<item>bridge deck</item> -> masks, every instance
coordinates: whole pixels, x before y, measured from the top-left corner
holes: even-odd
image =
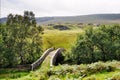
[[[41,65],[42,68],[42,66],[45,67],[43,66],[50,67],[50,61],[52,57],[55,53],[56,50],[52,51],[51,51],[45,59]]]

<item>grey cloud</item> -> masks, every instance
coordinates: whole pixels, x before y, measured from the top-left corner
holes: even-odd
[[[3,17],[10,13],[10,12],[13,13],[22,14],[24,10],[28,10],[33,11],[36,15],[37,16],[62,16],[79,15],[93,14],[100,13],[120,13],[120,0],[1,0],[2,3],[1,8],[2,8],[1,12],[1,16]]]

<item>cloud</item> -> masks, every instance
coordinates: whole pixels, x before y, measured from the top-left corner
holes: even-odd
[[[81,15],[91,14],[106,13],[120,13],[120,0],[1,0],[1,17],[4,17],[10,13],[19,14],[23,14],[23,11],[26,10],[33,11],[36,15],[37,17],[44,16],[64,16]]]

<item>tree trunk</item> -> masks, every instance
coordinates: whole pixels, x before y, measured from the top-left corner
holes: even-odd
[[[22,52],[23,51],[20,52],[21,64],[24,64],[24,58]]]

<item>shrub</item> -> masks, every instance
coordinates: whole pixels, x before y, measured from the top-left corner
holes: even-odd
[[[120,73],[116,73],[118,74],[114,74],[111,78],[106,79],[109,80],[120,80]]]
[[[68,26],[60,25],[56,25],[54,26],[53,27],[53,28],[61,30],[69,30],[71,28],[66,27]]]
[[[110,72],[115,70],[116,68],[117,70],[118,65],[117,67],[118,64],[119,66],[120,62],[114,61],[110,62],[105,62],[107,63],[101,62],[96,62],[91,64],[87,64],[75,65],[60,65],[56,67],[51,68],[47,73],[48,76],[49,74],[49,78],[51,76],[55,77],[56,76],[60,78],[69,78],[67,79],[72,78],[76,79],[80,78],[84,78],[85,76],[89,76],[89,75],[101,72]],[[93,77],[91,77],[87,80],[91,80],[94,79],[92,80],[96,79],[96,78],[92,76]],[[115,65],[117,66],[114,65],[114,68],[113,65],[113,64],[117,64]]]

